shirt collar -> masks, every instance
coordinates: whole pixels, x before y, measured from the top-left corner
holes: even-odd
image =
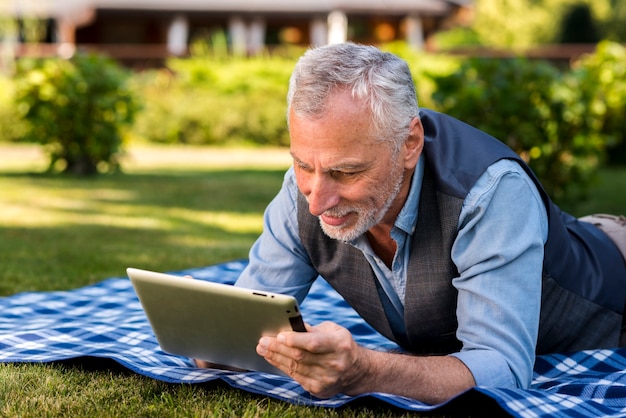
[[[418,211],[420,196],[424,174],[424,158],[420,157],[412,178],[410,189],[406,201],[397,218],[394,224],[395,227],[400,229],[409,234],[413,234],[415,230],[418,215]]]

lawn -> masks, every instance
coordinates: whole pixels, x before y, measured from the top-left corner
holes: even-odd
[[[245,257],[250,246],[261,231],[263,209],[278,190],[290,159],[287,149],[220,150],[204,148],[133,147],[124,162],[124,173],[94,178],[39,175],[47,166],[39,148],[28,146],[8,146],[0,144],[0,297],[24,291],[70,289],[97,282],[110,277],[124,277],[127,265],[162,271],[170,271],[209,265]],[[232,389],[224,384],[176,385],[160,382],[131,373],[111,363],[79,362],[46,364],[0,364],[0,416],[46,417],[185,416],[271,417],[372,416],[394,416],[398,413],[385,405],[356,405],[340,410],[302,407]]]
[[[249,247],[261,231],[263,209],[280,187],[284,171],[290,162],[287,149],[256,149],[222,150],[208,148],[132,147],[124,162],[124,173],[92,178],[41,175],[47,163],[38,147],[0,145],[0,297],[24,291],[43,291],[75,288],[113,277],[123,277],[126,266],[168,271],[204,266],[245,257]],[[174,385],[156,381],[126,371],[110,363],[68,362],[48,364],[0,364],[0,416],[238,416],[394,416],[399,412],[380,404],[356,404],[344,409],[334,410],[299,407],[232,389],[223,384]],[[626,212],[626,169],[602,169],[599,183],[592,191],[590,200],[566,209],[577,215],[595,212]]]
[[[87,178],[52,176],[33,173],[46,165],[38,163],[37,154],[31,153],[28,158],[13,158],[6,164],[11,164],[0,177],[1,226],[3,238],[0,242],[0,296],[27,290],[67,289],[95,282],[107,277],[124,275],[125,266],[134,265],[156,270],[168,271],[217,263],[246,256],[248,248],[261,231],[262,211],[280,186],[285,167],[289,164],[287,151],[248,151],[235,154],[204,149],[182,149],[153,148],[133,151],[127,158],[124,174]],[[21,161],[28,169],[19,172],[14,161]],[[4,158],[0,157],[0,167],[4,167]]]

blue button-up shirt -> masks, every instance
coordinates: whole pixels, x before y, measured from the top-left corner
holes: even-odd
[[[464,363],[472,373],[477,385],[496,387],[528,387],[532,377],[540,310],[543,251],[548,229],[545,207],[533,182],[515,161],[500,160],[489,167],[478,180],[465,198],[458,223],[458,234],[453,246],[451,257],[460,274],[451,281],[458,292],[457,314],[458,322],[457,337],[463,344],[460,352],[452,354]],[[301,303],[318,274],[311,265],[299,237],[297,215],[297,185],[291,168],[287,173],[281,190],[265,210],[263,232],[249,252],[250,263],[237,281],[236,285],[294,295]],[[390,235],[397,242],[397,250],[390,270],[375,253],[363,235],[350,243],[364,254],[400,317],[404,317],[404,298],[412,236],[416,226],[424,166],[423,156],[415,171],[407,200],[395,223]]]

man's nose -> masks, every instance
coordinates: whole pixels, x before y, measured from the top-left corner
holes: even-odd
[[[323,174],[321,175],[314,175],[309,178],[306,187],[303,191],[307,199],[310,213],[315,216],[319,216],[328,210],[334,207],[339,203],[340,199],[338,192],[338,188],[334,181],[327,176]]]

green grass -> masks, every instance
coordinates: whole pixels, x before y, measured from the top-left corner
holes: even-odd
[[[596,184],[589,190],[589,199],[570,205],[561,205],[562,209],[576,216],[582,216],[594,213],[602,213],[621,214],[626,216],[626,168],[622,167],[608,167],[600,170]]]
[[[37,147],[0,145],[0,297],[26,291],[42,291],[76,288],[111,277],[123,277],[127,266],[169,271],[203,266],[245,257],[249,247],[261,231],[263,210],[280,186],[289,158],[287,150],[222,150],[203,148],[133,147],[124,164],[125,173],[94,178],[40,175],[47,163]],[[230,417],[285,416],[302,417],[341,416],[385,416],[408,415],[380,403],[356,403],[337,411],[297,406],[233,389],[222,383],[195,385],[174,385],[153,380],[131,373],[109,361],[82,361],[46,364],[0,364],[0,416],[48,417],[139,416],[226,416]],[[566,209],[577,215],[595,212],[626,213],[626,169],[602,170],[599,185],[591,191],[591,200]]]
[[[127,266],[169,271],[208,265],[245,257],[250,246],[261,231],[263,209],[279,189],[289,159],[288,150],[227,150],[156,147],[133,148],[124,165],[125,174],[88,178],[43,175],[47,163],[37,147],[0,145],[0,297],[26,291],[43,291],[75,288],[113,277],[124,277]],[[398,412],[384,404],[359,404],[338,411],[296,406],[231,388],[224,384],[182,385],[168,384],[131,373],[109,361],[94,360],[68,363],[36,364],[0,364],[0,416],[47,417],[141,416],[150,417],[177,416],[280,417],[363,416],[395,416]]]

